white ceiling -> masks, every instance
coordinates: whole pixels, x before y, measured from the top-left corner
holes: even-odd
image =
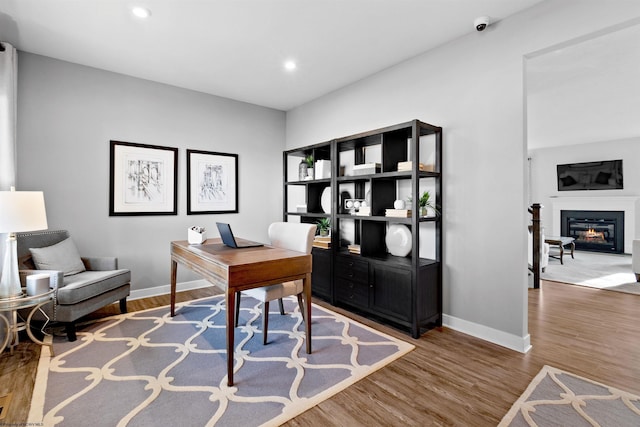
[[[89,66],[282,110],[288,110],[438,46],[475,31],[473,22],[476,17],[486,15],[496,22],[531,6],[542,0],[121,0],[0,0],[0,40],[13,44],[17,49]],[[135,4],[151,9],[152,17],[144,21],[131,15],[130,10]],[[283,62],[288,59],[296,60],[299,67],[293,72],[284,71]]]
[[[534,149],[556,146],[629,139],[640,137],[640,19],[636,18],[626,23],[550,48],[526,61],[527,123],[528,149]]]

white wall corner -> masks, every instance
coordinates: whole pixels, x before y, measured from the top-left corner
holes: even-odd
[[[489,327],[444,314],[443,317],[443,325],[452,329],[481,339],[507,348],[522,353],[527,353],[532,347],[530,343],[530,334],[521,337],[511,334]]]

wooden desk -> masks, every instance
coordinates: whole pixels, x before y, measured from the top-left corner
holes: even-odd
[[[202,276],[208,281],[225,292],[226,312],[226,338],[228,385],[233,386],[235,305],[236,292],[268,285],[301,279],[303,280],[304,314],[306,330],[306,352],[311,354],[311,287],[312,255],[266,245],[262,247],[235,249],[225,246],[220,239],[209,239],[200,245],[191,245],[186,241],[171,241],[171,316],[175,316],[175,303],[177,264],[180,263]]]

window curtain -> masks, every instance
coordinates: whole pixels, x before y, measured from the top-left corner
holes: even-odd
[[[0,191],[6,191],[15,186],[16,178],[16,138],[17,116],[17,51],[11,44],[0,41]],[[0,243],[0,259],[4,259],[4,245]],[[7,238],[7,234],[0,234],[0,242],[4,242]]]

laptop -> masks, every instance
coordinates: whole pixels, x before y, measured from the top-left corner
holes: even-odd
[[[242,248],[257,247],[264,246],[262,243],[254,242],[243,239],[241,244],[237,243],[230,226],[228,223],[223,223],[215,222],[218,229],[223,242],[225,245],[234,248]]]

